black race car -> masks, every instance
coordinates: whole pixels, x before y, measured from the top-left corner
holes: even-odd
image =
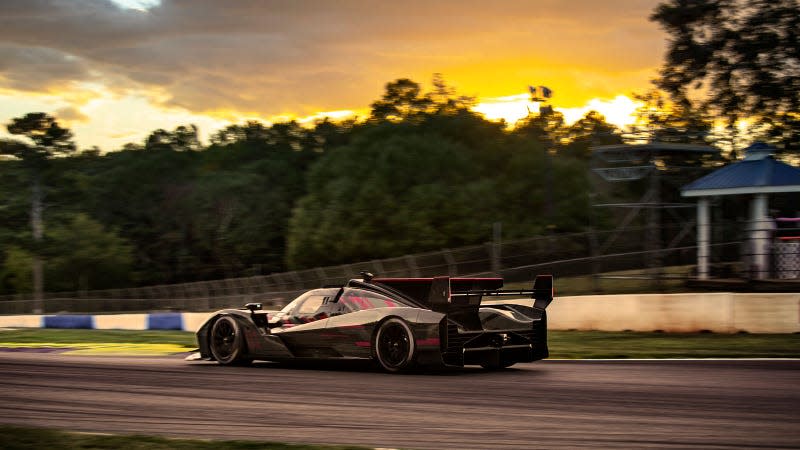
[[[502,290],[502,278],[379,278],[362,272],[363,279],[352,279],[344,286],[315,289],[302,294],[277,313],[264,312],[259,303],[248,303],[244,309],[221,310],[213,314],[198,331],[199,358],[214,360],[223,365],[243,364],[258,360],[282,361],[300,359],[372,359],[389,372],[397,372],[415,365],[459,366],[480,365],[489,369],[505,368],[519,362],[530,362],[548,357],[545,307],[553,300],[553,284],[551,275],[538,275],[531,290]],[[530,306],[502,302],[480,303],[484,297],[523,297],[532,299]]]

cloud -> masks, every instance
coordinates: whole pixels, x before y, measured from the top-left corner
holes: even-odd
[[[319,111],[362,107],[380,96],[384,83],[403,76],[425,81],[436,71],[465,88],[468,94],[501,95],[500,86],[512,86],[512,93],[531,82],[549,82],[570,69],[569,82],[608,94],[630,80],[610,72],[642,73],[659,64],[664,35],[646,19],[658,0],[572,1],[567,8],[559,0],[457,1],[432,1],[382,2],[347,0],[269,1],[165,0],[145,10],[124,9],[109,0],[4,0],[0,5],[0,88],[32,92],[86,89],[86,82],[99,83],[120,95],[133,91],[146,92],[166,107],[180,107],[196,113],[238,112],[268,116],[290,111],[301,116]]]
[[[14,90],[48,92],[62,88],[67,84],[80,80],[87,80],[92,77],[85,61],[50,48],[0,46],[0,79],[4,88]]]
[[[73,124],[81,122],[87,122],[91,119],[78,109],[70,106],[64,107],[57,110],[52,115],[63,125],[71,126]]]

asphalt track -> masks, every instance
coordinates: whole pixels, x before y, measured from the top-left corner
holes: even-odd
[[[474,369],[392,376],[359,366],[286,366],[264,363],[248,367],[224,367],[203,361],[185,362],[179,357],[95,357],[60,354],[0,352],[0,423],[49,427],[80,431],[153,434],[185,437],[355,444],[373,447],[482,449],[489,448],[800,448],[800,361],[543,361],[496,372]]]

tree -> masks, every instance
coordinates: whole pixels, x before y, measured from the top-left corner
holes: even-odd
[[[667,0],[659,5],[651,17],[671,35],[666,60],[656,83],[680,102],[695,99],[704,107],[708,107],[718,118],[724,118],[731,127],[740,119],[751,116],[768,130],[767,135],[787,152],[800,152],[800,20],[800,3],[796,0]]]
[[[615,125],[608,123],[603,115],[595,111],[589,111],[586,115],[577,121],[566,129],[566,137],[568,141],[559,152],[559,153],[568,155],[583,159],[588,159],[591,155],[591,147],[599,145],[605,145],[618,144],[622,142],[622,137],[620,131]]]
[[[371,108],[371,118],[380,120],[397,121],[406,119],[418,114],[428,111],[432,103],[431,99],[421,94],[421,89],[419,84],[407,78],[402,78],[386,84],[386,91],[381,99],[372,103]]]
[[[43,194],[42,179],[50,158],[74,152],[76,147],[70,130],[60,127],[55,118],[44,113],[29,113],[20,118],[15,118],[6,126],[9,134],[26,136],[34,145],[18,141],[0,141],[0,153],[9,154],[21,160],[30,171],[31,181],[31,226],[33,239],[36,247],[41,243],[44,234],[43,221]],[[43,266],[41,249],[35,248],[33,252],[32,261],[34,296],[37,303],[35,309],[42,310],[43,278]]]
[[[197,134],[198,130],[195,125],[186,126],[181,125],[171,132],[163,129],[154,130],[146,139],[144,149],[149,150],[195,151],[202,148]]]
[[[707,144],[711,141],[712,127],[712,121],[704,112],[697,109],[688,101],[676,102],[671,101],[666,93],[655,88],[644,93],[634,95],[635,99],[643,103],[636,111],[636,121],[627,137],[632,143],[651,142],[661,142],[691,144]]]
[[[371,104],[371,119],[379,121],[391,121],[395,122],[410,119],[418,119],[427,114],[442,114],[451,115],[468,109],[475,104],[475,98],[456,94],[455,89],[447,85],[441,74],[433,74],[433,91],[423,94],[419,84],[407,78],[402,78],[386,84],[384,96]]]
[[[561,143],[566,139],[566,131],[565,120],[563,114],[550,108],[546,108],[535,114],[530,113],[527,117],[518,121],[514,130],[514,134],[538,141],[548,147],[553,147]]]
[[[481,243],[489,240],[494,222],[502,222],[504,235],[509,238],[528,237],[549,229],[568,230],[582,229],[588,221],[588,181],[586,164],[569,157],[549,157],[542,144],[526,137],[508,134],[499,126],[467,111],[451,115],[432,113],[419,116],[419,120],[373,124],[359,130],[348,144],[322,155],[309,169],[307,194],[296,203],[289,226],[286,261],[292,269],[396,256],[423,251]]]
[[[48,291],[69,291],[111,288],[126,284],[129,280],[132,261],[132,247],[112,230],[108,230],[101,224],[84,214],[78,214],[62,218],[57,224],[49,225],[46,235],[48,242],[47,287]],[[17,292],[29,291],[33,282],[26,268],[35,257],[31,252],[13,245],[7,253],[5,264],[5,275],[14,286]]]

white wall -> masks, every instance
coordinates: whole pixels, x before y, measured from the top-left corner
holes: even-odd
[[[789,333],[800,332],[800,293],[756,294],[716,293],[690,293],[686,294],[645,294],[557,297],[548,308],[548,328],[556,330],[589,330],[620,331],[624,330],[639,331],[691,332],[706,330],[722,333],[745,331],[753,333]]]

